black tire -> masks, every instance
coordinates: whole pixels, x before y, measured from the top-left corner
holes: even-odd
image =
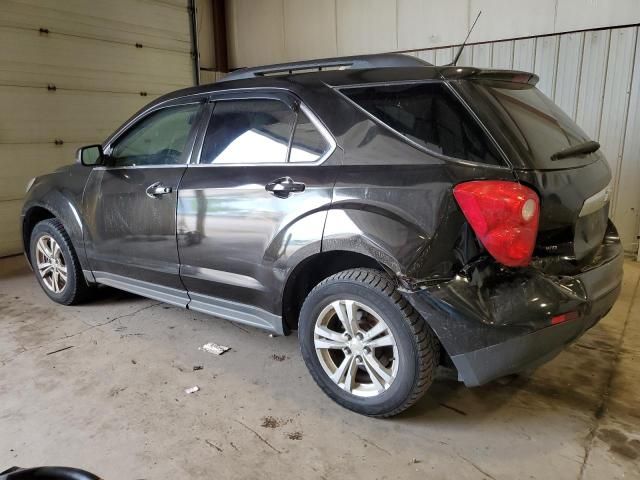
[[[439,360],[439,343],[422,318],[396,289],[394,282],[384,273],[376,270],[360,268],[347,270],[336,274],[324,280],[313,289],[305,300],[300,313],[299,338],[303,358],[314,380],[327,395],[343,407],[364,415],[375,417],[388,417],[396,415],[411,406],[423,396],[432,383]],[[314,331],[316,320],[324,309],[332,302],[346,297],[366,305],[383,318],[396,341],[399,359],[397,374],[386,390],[372,397],[357,396],[339,387],[324,370],[316,353],[314,341]]]
[[[72,305],[84,302],[89,298],[93,288],[86,282],[77,256],[69,237],[62,224],[58,219],[53,218],[44,220],[38,223],[31,232],[30,247],[31,262],[37,279],[41,287],[48,297],[57,303],[65,305]],[[54,292],[45,284],[37,266],[37,241],[45,235],[51,236],[58,243],[67,271],[67,279],[66,283],[60,292]]]

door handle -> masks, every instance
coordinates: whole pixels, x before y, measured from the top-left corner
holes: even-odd
[[[148,186],[146,190],[146,194],[151,198],[158,198],[162,195],[168,194],[172,192],[172,187],[168,187],[164,185],[160,182],[156,182]]]
[[[265,185],[265,190],[268,191],[278,198],[286,198],[292,193],[296,193],[305,191],[306,186],[304,183],[296,182],[289,176],[279,178],[270,182]]]

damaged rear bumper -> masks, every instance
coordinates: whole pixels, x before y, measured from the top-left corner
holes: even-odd
[[[519,269],[504,269],[492,262],[483,262],[469,269],[466,276],[459,276],[450,281],[412,293],[407,293],[406,297],[432,328],[457,369],[459,377],[467,386],[476,386],[506,375],[532,369],[550,360],[604,316],[612,307],[620,293],[622,280],[623,250],[612,224],[603,243],[589,265],[585,265],[574,275],[549,275],[535,268]],[[552,317],[574,311],[578,318],[553,325]]]

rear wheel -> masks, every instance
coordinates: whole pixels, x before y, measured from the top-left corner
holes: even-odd
[[[353,269],[341,272],[328,278],[315,287],[304,302],[300,315],[299,336],[303,358],[313,378],[326,394],[342,406],[365,415],[384,417],[397,414],[415,403],[431,385],[438,361],[439,349],[437,341],[423,320],[397,291],[391,279],[383,273],[372,269]]]
[[[31,256],[31,262],[37,278],[44,292],[54,301],[61,304],[68,305],[79,303],[87,298],[91,288],[85,281],[77,256],[69,238],[60,221],[56,219],[47,219],[38,223],[34,228],[31,234],[30,252]]]

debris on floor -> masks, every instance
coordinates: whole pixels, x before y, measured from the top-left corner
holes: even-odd
[[[288,358],[287,355],[283,354],[281,355],[277,354],[273,354],[272,357],[272,359],[276,361],[281,362],[287,359]]]
[[[112,397],[117,397],[119,394],[127,389],[127,387],[114,387],[109,390],[109,396]]]
[[[230,350],[230,347],[219,345],[212,342],[202,345],[201,350],[204,350],[203,351],[217,355],[221,355],[227,351]]]
[[[221,448],[212,442],[208,440],[205,439],[205,443],[209,446],[216,449],[218,451],[222,453],[223,452],[222,448]]]
[[[51,352],[46,353],[47,356],[50,355],[58,353],[69,349],[74,348],[74,346],[67,346]]]
[[[199,391],[200,389],[197,385],[192,387],[191,387],[184,390],[186,394],[191,394]]]
[[[196,365],[194,366],[193,367],[193,371],[196,371],[203,370],[204,367],[201,365]]]
[[[281,418],[277,418],[272,416],[267,416],[262,418],[262,422],[261,426],[264,428],[269,428],[273,429],[278,428],[292,422],[292,419]]]

